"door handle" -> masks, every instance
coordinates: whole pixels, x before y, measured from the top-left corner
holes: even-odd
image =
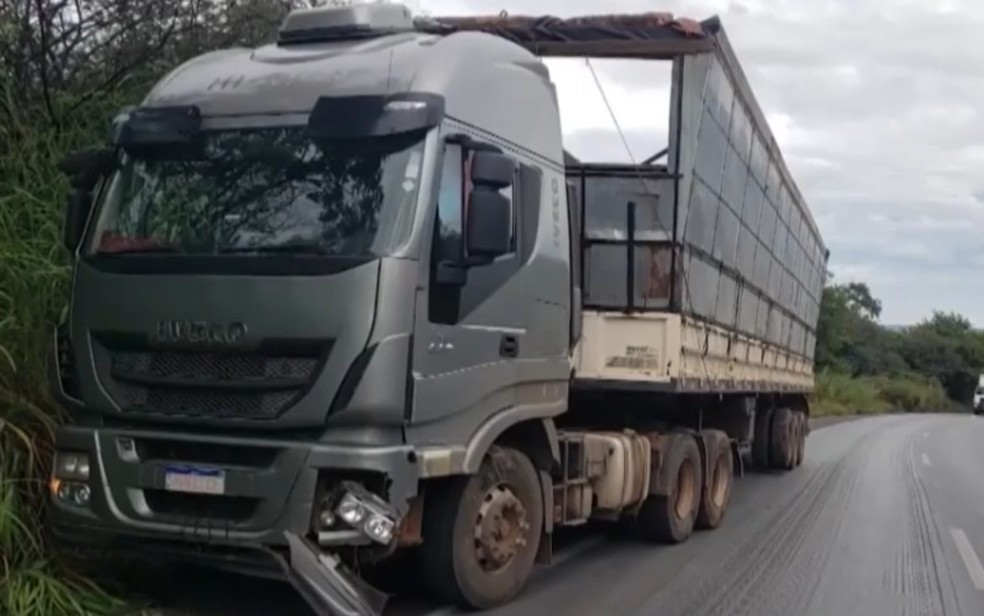
[[[504,335],[501,340],[500,347],[500,356],[504,357],[513,358],[517,357],[519,353],[519,342],[517,336],[513,335]]]

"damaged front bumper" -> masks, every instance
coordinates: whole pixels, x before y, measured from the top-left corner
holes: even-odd
[[[389,596],[370,586],[349,570],[334,556],[324,552],[307,540],[291,533],[284,533],[288,546],[288,555],[275,554],[288,580],[316,613],[327,616],[381,616]]]
[[[353,547],[372,549],[384,557],[396,540],[397,529],[416,499],[420,474],[412,447],[359,447],[137,430],[122,430],[65,426],[57,433],[56,450],[84,467],[84,474],[54,478],[53,482],[84,488],[86,499],[72,499],[69,490],[52,492],[47,526],[54,543],[84,559],[183,562],[265,577],[287,578],[319,614],[379,616],[387,597],[364,583],[337,559],[338,550]],[[217,490],[206,494],[168,483],[169,479],[189,469],[221,476]],[[386,498],[369,493],[360,483],[366,474],[386,477]],[[319,516],[329,492],[357,503],[356,511],[342,507],[342,500],[332,501],[327,524]]]

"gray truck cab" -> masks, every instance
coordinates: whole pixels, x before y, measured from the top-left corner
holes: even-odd
[[[295,11],[285,20],[277,43],[256,49],[229,49],[196,57],[163,77],[138,107],[126,110],[114,121],[111,147],[75,153],[63,162],[74,188],[66,216],[65,244],[74,255],[71,306],[52,343],[58,366],[54,387],[72,420],[58,431],[51,513],[55,538],[73,546],[184,558],[252,572],[278,566],[315,601],[344,611],[367,599],[339,582],[336,553],[345,546],[380,556],[421,539],[407,520],[425,480],[476,473],[493,443],[506,434],[544,444],[537,467],[547,468],[556,454],[551,420],[565,409],[577,321],[559,113],[547,69],[532,53],[492,35],[466,32],[443,36],[418,32],[404,6],[366,5],[344,9]],[[356,524],[338,520],[343,501],[360,512]]]

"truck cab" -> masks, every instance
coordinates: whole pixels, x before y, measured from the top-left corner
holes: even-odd
[[[364,5],[344,9],[295,11],[285,20],[276,43],[255,50],[231,49],[204,55],[172,70],[136,108],[124,110],[114,123],[112,144],[65,158],[74,189],[66,217],[65,245],[75,255],[70,312],[52,339],[59,367],[54,389],[73,418],[57,435],[52,515],[55,534],[65,541],[136,552],[166,543],[169,552],[207,550],[195,557],[250,571],[280,564],[296,571],[314,548],[356,545],[381,554],[420,537],[400,529],[423,480],[477,472],[493,441],[518,424],[530,438],[543,438],[544,421],[564,411],[571,368],[571,289],[566,194],[558,108],[547,70],[532,54],[495,36],[476,34],[442,36],[417,32],[408,11],[400,5]],[[359,519],[346,523],[337,517],[341,502]]]

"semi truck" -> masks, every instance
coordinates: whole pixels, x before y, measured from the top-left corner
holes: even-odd
[[[789,472],[804,462],[817,321],[828,252],[717,17],[698,22],[660,13],[579,17],[416,17],[396,3],[291,11],[268,46],[210,52],[178,66],[113,120],[108,143],[71,153],[60,164],[72,187],[65,214],[64,244],[73,256],[70,309],[52,334],[53,389],[71,418],[57,433],[50,490],[51,537],[68,553],[115,563],[185,562],[289,580],[318,613],[380,614],[388,596],[365,580],[372,568],[406,556],[438,599],[478,610],[506,604],[521,592],[535,566],[550,564],[555,531],[592,522],[619,525],[645,541],[678,543],[725,520],[734,479],[749,466]],[[583,163],[564,149],[557,93],[544,57],[629,58],[673,63],[668,142],[662,152],[640,163]]]

